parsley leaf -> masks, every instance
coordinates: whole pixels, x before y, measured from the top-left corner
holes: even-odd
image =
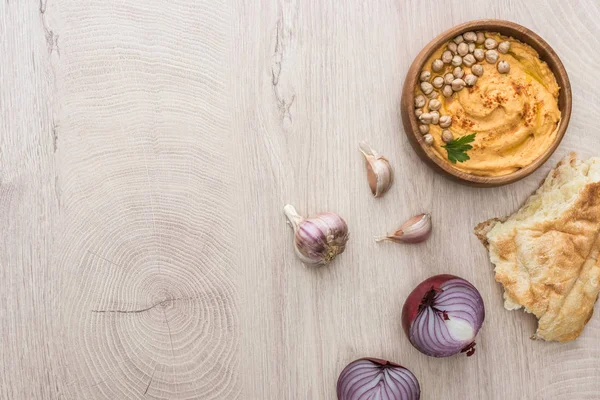
[[[473,147],[468,143],[472,143],[475,139],[476,133],[468,135],[464,136],[452,140],[442,147],[445,148],[448,154],[448,159],[451,163],[455,164],[457,162],[465,162],[471,158],[465,153]]]

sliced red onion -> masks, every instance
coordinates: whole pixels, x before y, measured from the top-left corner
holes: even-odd
[[[405,368],[392,362],[374,358],[363,358],[354,361],[347,365],[340,375],[337,384],[337,394],[338,400],[418,400],[420,397],[420,387],[416,378],[412,372]]]
[[[411,342],[418,350],[427,355],[435,357],[446,357],[465,351],[469,357],[475,353],[475,338],[484,321],[485,315],[483,299],[477,289],[469,282],[461,278],[451,275],[438,275],[425,280],[414,289],[408,297],[403,307],[402,316],[403,327]]]

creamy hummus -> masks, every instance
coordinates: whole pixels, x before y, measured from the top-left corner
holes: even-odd
[[[452,165],[465,172],[484,176],[498,176],[511,173],[530,164],[544,153],[551,145],[556,137],[561,115],[558,105],[559,88],[556,79],[547,64],[541,60],[533,48],[512,38],[508,38],[495,33],[485,33],[486,38],[495,38],[497,42],[510,41],[510,48],[508,54],[500,54],[499,60],[506,60],[510,65],[510,72],[506,74],[498,73],[497,64],[490,64],[484,60],[477,63],[483,67],[484,72],[473,87],[466,87],[447,98],[440,93],[438,99],[442,104],[439,114],[452,116],[452,123],[450,129],[455,139],[462,136],[477,133],[471,149],[467,153],[471,160]],[[446,150],[442,146],[446,144],[441,139],[442,129],[439,125],[430,124],[430,133],[433,137],[432,149],[442,159],[449,163]],[[445,65],[443,71],[432,73],[432,77],[451,73],[455,67],[451,65]],[[443,46],[439,51],[435,52],[425,65],[430,66],[433,60],[439,58],[447,46]],[[470,68],[463,65],[465,74],[470,74]],[[416,94],[422,93],[420,88],[416,88]],[[422,109],[428,113],[428,104]],[[483,48],[483,44],[476,47]]]

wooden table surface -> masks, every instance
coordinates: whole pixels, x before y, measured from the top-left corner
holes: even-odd
[[[506,311],[485,250],[471,232],[476,222],[513,212],[537,186],[553,164],[571,150],[585,156],[600,155],[600,98],[596,78],[600,57],[600,6],[596,0],[407,1],[191,0],[7,0],[0,3],[0,350],[0,399],[334,399],[336,378],[345,364],[363,355],[386,358],[410,367],[421,383],[423,399],[600,399],[600,315],[594,315],[579,340],[562,344],[531,341],[536,319],[522,312]],[[402,130],[399,110],[401,86],[412,59],[433,36],[460,22],[487,17],[513,20],[541,34],[560,55],[570,75],[575,105],[567,135],[551,160],[530,177],[506,187],[487,189],[466,188],[433,173],[415,156]],[[439,272],[457,274],[476,284],[485,300],[486,316],[475,357],[429,358],[414,350],[400,328],[402,301],[419,281]],[[293,203],[302,214],[335,210],[347,220],[352,235],[345,253],[328,268],[307,269],[293,256],[292,233],[281,212],[285,203]],[[397,180],[383,199],[371,198],[358,145],[363,138],[390,158]],[[434,223],[433,236],[423,245],[410,246],[374,242],[374,236],[391,230],[417,212],[430,212]]]

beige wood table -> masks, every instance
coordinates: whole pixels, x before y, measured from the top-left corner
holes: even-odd
[[[0,5],[0,399],[334,399],[336,378],[346,362],[367,355],[394,360],[410,368],[420,380],[425,399],[600,399],[600,316],[595,314],[578,341],[561,344],[530,341],[536,323],[531,315],[505,311],[485,251],[470,231],[478,221],[512,212],[536,187],[552,165],[572,149],[584,156],[600,155],[600,96],[596,77],[600,58],[600,4],[596,1],[434,1],[168,0],[5,0]],[[453,183],[431,172],[408,147],[399,116],[400,92],[407,69],[420,48],[441,31],[467,20],[488,17],[509,19],[535,30],[557,50],[570,74],[574,99],[573,117],[565,139],[551,160],[532,176],[511,186],[476,190]],[[487,314],[475,357],[428,358],[411,347],[400,327],[401,306],[410,289],[424,278],[437,273],[455,273],[475,283],[484,297]],[[307,269],[293,254],[292,234],[281,212],[285,203],[293,203],[302,214],[336,210],[348,221],[352,236],[346,252],[327,269]],[[374,200],[368,190],[358,142],[364,138],[388,156],[396,172],[396,182],[385,198]],[[421,210],[432,214],[435,230],[429,242],[416,246],[374,243],[373,236],[389,231]]]

